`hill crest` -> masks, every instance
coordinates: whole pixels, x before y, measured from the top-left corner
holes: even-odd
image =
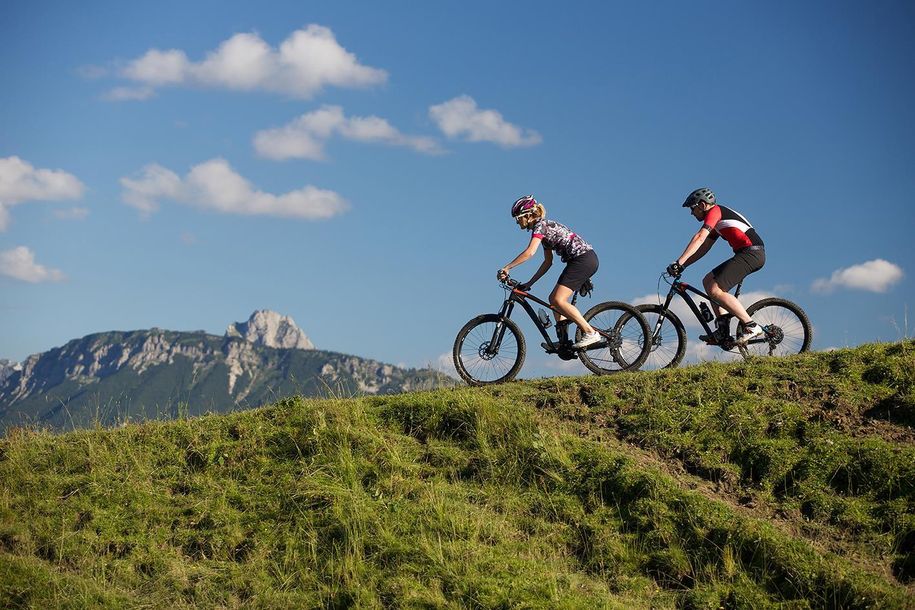
[[[602,377],[542,379],[484,388],[460,388],[348,399],[285,399],[268,407],[227,415],[53,435],[17,430],[0,445],[0,579],[0,604],[44,607],[72,603],[97,606],[440,607],[912,608],[915,578],[915,342],[797,356]]]

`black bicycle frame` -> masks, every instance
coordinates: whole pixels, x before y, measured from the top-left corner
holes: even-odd
[[[668,311],[671,302],[675,293],[682,297],[705,330],[709,335],[713,335],[713,330],[706,321],[699,308],[688,292],[691,292],[700,296],[715,304],[730,315],[729,310],[719,301],[688,284],[675,278],[663,306],[662,312]],[[653,336],[657,334],[664,319],[664,312],[659,317],[652,335]],[[738,284],[734,294],[735,298],[739,296],[742,285],[742,283]]]
[[[533,295],[513,287],[511,292],[504,302],[499,314],[502,319],[509,319],[516,303],[521,305],[534,323],[549,346],[551,350],[558,349],[558,345],[549,335],[539,317],[527,299],[531,300],[555,312],[560,313],[555,307]],[[495,330],[489,348],[494,352],[501,343],[505,330],[505,326],[500,324]],[[571,304],[576,305],[578,293],[574,292]]]

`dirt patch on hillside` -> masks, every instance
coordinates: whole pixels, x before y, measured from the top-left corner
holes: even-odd
[[[739,513],[771,523],[788,535],[805,540],[819,551],[842,556],[860,568],[903,586],[892,572],[893,555],[881,553],[840,528],[807,519],[799,510],[789,509],[768,500],[757,490],[747,487],[736,473],[723,469],[702,469],[687,455],[674,453],[668,454],[639,442],[620,427],[618,410],[599,408],[586,386],[582,386],[577,393],[563,391],[562,396],[546,396],[538,401],[540,416],[582,438],[598,442],[623,453],[641,467],[661,472],[675,480],[680,487],[701,494],[711,500],[723,502]],[[827,421],[839,430],[853,436],[877,436],[893,443],[915,442],[912,430],[883,421],[857,416],[849,409],[840,409],[825,405],[810,412],[811,421]],[[905,588],[915,595],[915,582]]]

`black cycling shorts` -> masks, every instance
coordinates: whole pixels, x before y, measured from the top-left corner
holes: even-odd
[[[592,249],[568,261],[565,268],[558,279],[557,283],[570,289],[576,291],[591,277],[596,273],[599,265],[598,257]]]
[[[762,268],[765,263],[765,249],[748,249],[737,251],[732,258],[715,267],[711,272],[718,286],[724,291],[728,292],[748,275]]]

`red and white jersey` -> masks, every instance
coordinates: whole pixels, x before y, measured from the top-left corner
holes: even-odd
[[[710,209],[704,219],[703,227],[708,229],[714,239],[720,236],[726,240],[735,252],[751,246],[764,246],[763,242],[755,230],[746,218],[736,211],[721,205],[717,205]]]

